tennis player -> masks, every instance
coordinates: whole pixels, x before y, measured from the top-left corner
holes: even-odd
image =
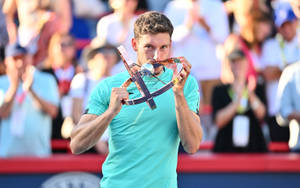
[[[133,99],[141,96],[136,86],[132,84],[126,89],[120,87],[124,81],[130,77],[127,71],[108,78],[104,80],[93,90],[85,113],[81,118],[78,124],[73,129],[71,137],[71,148],[73,153],[79,154],[94,146],[108,126],[110,132],[109,147],[109,153],[102,167],[103,177],[101,181],[101,188],[131,188],[135,187],[142,188],[173,188],[177,187],[177,176],[176,172],[178,149],[180,140],[184,148],[189,153],[195,153],[199,148],[202,137],[202,130],[198,114],[199,102],[199,95],[197,82],[195,78],[189,75],[191,68],[190,64],[183,56],[180,59],[183,65],[183,71],[181,75],[182,80],[171,89],[159,96],[154,98],[157,108],[152,111],[146,103],[135,105],[122,105],[122,100]],[[155,56],[157,60],[164,60],[170,58],[172,45],[171,37],[173,31],[173,27],[169,19],[163,14],[156,12],[146,12],[138,17],[134,26],[134,37],[132,40],[132,46],[137,54],[137,64],[141,65],[152,60]],[[154,92],[163,86],[162,82],[169,82],[174,77],[171,69],[158,67],[155,71],[156,76],[162,81],[159,81],[154,77],[144,77],[144,81],[150,92]]]

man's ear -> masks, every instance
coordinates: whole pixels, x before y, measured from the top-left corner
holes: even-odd
[[[131,41],[132,47],[134,50],[135,51],[137,52],[137,39],[133,38],[132,39]]]

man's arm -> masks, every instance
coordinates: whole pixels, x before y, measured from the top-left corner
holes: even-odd
[[[201,140],[202,140],[202,129],[200,124],[200,120],[199,116],[189,109],[189,107],[185,98],[184,95],[183,89],[187,78],[190,72],[191,66],[186,60],[184,57],[180,57],[180,61],[182,62],[184,71],[181,75],[182,79],[173,88],[173,90],[175,98],[175,104],[177,123],[180,138],[183,146],[186,152],[191,153],[195,153],[199,149]]]
[[[182,93],[176,93],[175,96],[175,103],[177,122],[180,138],[183,146],[186,152],[190,153],[194,153],[198,151],[202,137],[202,129],[200,125],[200,119],[198,115],[189,109],[189,107],[184,96],[182,91]]]
[[[10,86],[5,95],[4,98],[3,104],[0,107],[0,117],[3,118],[7,118],[11,113],[12,108],[15,96],[16,96],[17,86],[11,85]]]
[[[73,129],[71,135],[71,141],[70,146],[73,154],[79,154],[87,150],[92,147],[97,143],[104,132],[112,120],[120,111],[122,107],[122,100],[128,99],[128,91],[124,88],[113,88],[111,93],[110,102],[108,109],[104,113],[99,116],[98,115],[86,114],[81,117],[78,124]]]
[[[281,71],[279,67],[275,66],[267,66],[263,71],[263,75],[266,81],[276,81],[280,78],[281,74]]]
[[[58,107],[55,105],[49,102],[48,102],[37,95],[32,89],[31,87],[29,90],[29,92],[33,97],[33,98],[40,106],[42,111],[46,113],[52,117],[50,118],[55,118],[57,115],[58,111]]]
[[[12,109],[14,101],[19,84],[20,77],[18,69],[15,68],[15,63],[13,59],[11,58],[7,58],[6,60],[5,58],[6,68],[6,74],[8,78],[9,82],[9,87],[4,96],[4,98],[2,104],[0,104],[0,117],[2,118],[6,118],[10,116]]]
[[[263,120],[263,119],[265,116],[266,112],[266,108],[264,104],[262,102],[254,92],[249,92],[249,99],[250,105],[254,113],[255,117],[259,120]]]
[[[75,126],[71,134],[71,141],[70,146],[73,154],[79,154],[84,152],[92,147],[97,143],[104,132],[112,120],[114,116],[114,114],[110,111],[108,110],[99,116],[91,114],[86,114],[81,117],[79,121],[78,125]]]
[[[32,87],[34,79],[34,74],[35,70],[32,66],[28,66],[26,69],[26,70],[22,77],[23,81],[23,90],[28,92],[28,93],[32,95],[33,98],[41,108],[41,110],[51,116],[51,118],[55,118],[57,115],[58,111],[58,107],[55,105],[47,101],[42,97],[38,95],[37,94],[33,89]],[[44,84],[49,84],[49,86],[52,90],[50,83],[46,83]],[[55,91],[50,91],[53,92]]]
[[[17,8],[16,1],[17,0],[5,0],[3,4],[3,9],[2,7],[3,13],[4,13],[6,17],[7,29],[9,37],[9,42],[12,43],[16,41],[17,35],[17,27],[14,21],[14,16]]]

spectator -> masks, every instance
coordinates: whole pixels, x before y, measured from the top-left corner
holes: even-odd
[[[55,117],[57,113],[58,98],[57,86],[54,78],[50,74],[43,73],[36,69],[31,65],[30,58],[28,58],[26,49],[17,44],[7,46],[6,53],[7,58],[5,61],[7,69],[6,70],[7,75],[0,77],[0,115],[1,119],[0,128],[0,157],[23,156],[36,156],[43,157],[51,155],[51,147],[50,143],[51,137],[51,118]]]
[[[292,120],[296,120],[297,124],[296,124],[298,131],[299,129],[300,115],[300,99],[299,101],[300,95],[300,62],[298,62],[288,66],[283,72],[280,78],[278,89],[279,111],[279,117],[281,120],[285,120],[287,122],[291,122]],[[299,132],[296,137],[294,145],[290,145],[292,151],[300,151],[300,141],[299,136]],[[286,124],[288,123],[284,123],[282,124]]]
[[[87,105],[87,100],[92,90],[102,79],[111,75],[111,71],[113,67],[120,59],[117,50],[114,46],[107,44],[103,45],[93,49],[90,49],[87,55],[87,63],[88,71],[84,73],[80,73],[76,74],[72,81],[71,86],[70,95],[73,99],[73,112],[72,114],[74,122],[77,124],[79,119]]]
[[[71,35],[67,34],[61,34],[57,33],[51,37],[48,53],[49,55],[44,64],[43,71],[45,71],[53,74],[57,80],[58,82],[60,97],[62,97],[68,94],[70,87],[71,81],[75,74],[75,69],[76,61],[75,57],[76,53],[75,44],[75,40]]]
[[[281,73],[284,67],[299,60],[300,60],[300,48],[298,40],[297,29],[298,22],[296,17],[293,12],[289,4],[287,3],[280,3],[275,11],[275,23],[279,33],[274,38],[267,40],[263,46],[262,50],[262,54],[263,74],[266,81],[266,89],[268,109],[268,114],[267,122],[269,127],[271,139],[273,141],[281,141],[288,142],[290,134],[288,127],[280,127],[276,121],[275,117],[278,111],[278,101],[276,101],[276,95],[273,94],[277,92],[278,83]]]
[[[109,3],[112,8],[114,12],[112,14],[102,17],[99,21],[97,27],[97,36],[95,40],[93,40],[92,45],[96,45],[100,43],[107,43],[111,44],[115,46],[123,45],[128,52],[131,59],[135,61],[136,57],[135,53],[131,46],[131,40],[133,37],[133,26],[136,19],[135,12],[138,4],[138,0],[109,0]]]
[[[254,78],[247,80],[247,73],[248,65],[246,56],[242,50],[235,49],[228,55],[228,59],[230,62],[230,67],[233,74],[234,80],[232,84],[221,85],[216,87],[213,92],[212,102],[213,106],[213,118],[218,129],[214,147],[214,152],[264,152],[267,150],[265,141],[260,124],[264,117],[266,111],[264,103],[265,99],[263,93],[263,88],[256,84]]]
[[[283,72],[280,78],[280,79],[278,87],[278,98],[280,103],[279,104],[279,111],[280,115],[283,119],[288,121],[295,120],[297,128],[299,130],[300,114],[300,87],[299,89],[300,83],[300,62],[298,62],[288,66]],[[300,17],[300,1],[298,0],[290,0],[291,4],[295,14],[299,19]],[[300,133],[298,132],[297,138],[295,140],[295,144],[293,148],[292,146],[292,150],[296,151],[300,151]]]
[[[33,55],[33,65],[38,65],[44,61],[47,56],[47,51],[50,39],[52,35],[56,32],[63,33],[67,33],[71,25],[70,17],[70,9],[69,0],[61,1],[55,1],[53,7],[56,12],[51,11],[50,12],[48,8],[50,7],[49,1],[37,0],[25,1],[27,0],[6,0],[4,4],[3,10],[7,17],[7,21],[9,33],[10,42],[12,43],[18,41],[22,46],[27,48],[29,53]],[[17,10],[17,12],[19,25],[17,27],[14,21],[14,17]],[[60,10],[61,7],[64,10]]]
[[[53,35],[50,41],[48,52],[49,55],[44,64],[42,71],[50,73],[56,78],[58,86],[60,99],[59,112],[57,117],[53,121],[53,125],[52,138],[61,138],[61,128],[65,115],[70,113],[71,107],[68,102],[67,98],[64,97],[68,95],[70,88],[71,82],[75,74],[75,51],[76,53],[75,44],[75,40],[71,35],[67,34],[62,34],[56,33],[58,34]]]
[[[221,66],[221,62],[217,55],[217,46],[223,43],[229,34],[229,30],[227,16],[223,5],[220,1],[202,0],[174,0],[169,3],[166,8],[165,13],[170,19],[174,25],[174,33],[172,39],[174,43],[173,54],[175,56],[185,56],[191,63],[193,67],[192,73],[196,78],[201,86],[202,95],[201,102],[201,106],[210,107],[205,109],[211,109],[211,98],[212,90],[216,85],[220,84]],[[203,114],[200,119],[206,121],[203,122],[205,133],[205,140],[213,139],[213,134],[211,118],[210,114],[212,110],[208,110],[208,114],[205,118]]]
[[[242,50],[246,56],[247,61],[248,63],[248,67],[247,78],[254,77],[258,81],[257,83],[261,85],[263,84],[263,80],[261,74],[262,68],[261,55],[261,51],[262,45],[267,38],[271,35],[272,18],[269,13],[263,12],[259,10],[254,10],[251,15],[249,15],[246,17],[240,15],[234,16],[239,17],[243,17],[247,20],[242,21],[242,18],[236,19],[240,21],[240,34],[235,33],[229,36],[226,41],[224,47],[226,51],[230,51],[235,48],[238,48]],[[223,73],[223,79],[226,83],[232,81],[232,76],[230,79],[230,74],[226,73],[226,69],[224,75]],[[238,13],[241,14],[243,13]]]
[[[120,59],[116,48],[107,44],[101,46],[90,50],[87,55],[88,63],[87,61],[88,67],[88,72],[84,73],[80,73],[76,74],[72,81],[71,86],[70,95],[72,99],[72,118],[75,124],[77,124],[81,115],[82,115],[87,105],[87,101],[93,88],[103,79],[111,75],[111,71],[113,67]],[[98,153],[103,154],[108,154],[108,148],[107,144],[108,138],[108,129],[104,134],[96,145],[95,148]]]

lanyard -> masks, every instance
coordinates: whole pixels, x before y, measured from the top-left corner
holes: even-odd
[[[237,113],[242,114],[246,112],[248,108],[248,90],[245,88],[243,91],[241,100],[239,101],[239,105],[237,109]],[[228,90],[228,93],[230,97],[232,100],[232,101],[237,97],[235,93],[234,94],[234,90],[230,87]]]
[[[286,57],[284,52],[285,44],[283,37],[281,35],[277,34],[276,37],[276,38],[279,43],[280,49],[280,53],[284,66],[284,68],[287,64],[287,62]]]
[[[17,95],[16,98],[17,103],[20,105],[22,105],[22,104],[24,101],[26,97],[27,94],[28,93],[23,91],[22,93]]]

